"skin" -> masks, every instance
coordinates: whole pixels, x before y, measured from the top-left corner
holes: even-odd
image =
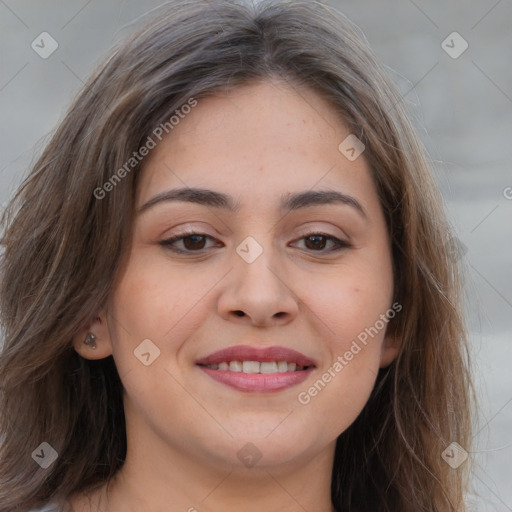
[[[124,387],[128,443],[127,461],[105,493],[105,487],[90,497],[76,496],[72,501],[75,510],[170,511],[331,511],[330,482],[336,438],[353,422],[368,400],[379,368],[389,365],[398,353],[398,342],[382,329],[306,406],[298,401],[298,393],[308,389],[346,351],[361,332],[372,325],[392,306],[393,282],[390,243],[381,206],[364,155],[350,162],[337,148],[350,132],[331,106],[313,91],[297,89],[279,81],[262,81],[198,101],[197,105],[147,157],[137,196],[137,209],[161,192],[180,187],[210,189],[230,195],[241,205],[236,215],[220,208],[176,201],[158,203],[137,216],[131,249],[110,301],[87,330],[76,335],[75,349],[85,358],[98,359],[113,354]],[[316,368],[304,383],[275,393],[243,393],[215,381],[198,368],[194,361],[215,351],[238,344],[261,346],[281,345],[301,352],[316,361]],[[367,217],[348,204],[321,204],[285,213],[277,208],[282,194],[312,190],[333,190],[352,196],[360,203]],[[185,245],[181,240],[174,244],[189,254],[176,254],[159,243],[188,229],[213,237]],[[146,367],[133,354],[143,339],[149,339],[160,349],[160,356]],[[251,235],[264,251],[252,264],[241,258],[235,248]],[[236,454],[250,441],[262,456],[254,467],[245,467]],[[328,251],[337,245],[327,239],[316,245],[305,235],[322,232],[351,244],[338,251]],[[97,334],[97,348],[93,350],[82,343],[88,331]]]

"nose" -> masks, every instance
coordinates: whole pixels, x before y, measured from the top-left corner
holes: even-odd
[[[299,309],[299,299],[291,288],[283,265],[279,264],[276,258],[271,259],[268,251],[264,251],[255,261],[248,263],[236,254],[234,256],[234,268],[229,272],[224,281],[224,286],[218,300],[218,312],[221,317],[228,320],[260,327],[282,325],[290,322],[297,316]]]

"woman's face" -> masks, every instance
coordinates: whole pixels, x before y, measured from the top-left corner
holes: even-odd
[[[384,335],[394,292],[389,238],[377,194],[363,153],[359,158],[353,138],[341,145],[350,133],[332,107],[314,92],[295,89],[281,83],[263,82],[234,89],[231,93],[200,100],[146,157],[137,196],[137,214],[131,252],[109,303],[107,351],[112,353],[125,389],[126,424],[131,436],[169,456],[177,455],[219,467],[268,467],[298,463],[332,451],[336,437],[354,421],[370,396],[379,367],[389,364],[396,355],[396,342]]]

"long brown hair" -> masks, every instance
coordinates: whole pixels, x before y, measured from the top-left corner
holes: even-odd
[[[82,90],[3,216],[0,303],[5,342],[0,358],[0,512],[22,511],[90,489],[110,479],[123,464],[126,448],[122,387],[112,357],[98,361],[83,360],[73,349],[72,339],[106,302],[131,239],[135,195],[141,164],[131,167],[101,198],[98,192],[141,146],[153,132],[184,104],[256,80],[280,77],[294,87],[308,87],[327,99],[366,146],[364,155],[371,169],[389,229],[394,264],[395,298],[404,310],[388,324],[403,342],[397,360],[379,373],[376,386],[362,413],[337,441],[332,478],[332,501],[337,511],[435,512],[462,511],[468,463],[453,470],[440,455],[453,440],[469,451],[471,390],[465,331],[459,303],[461,287],[450,231],[423,147],[408,120],[402,100],[357,29],[338,12],[313,1],[265,1],[252,5],[225,0],[180,0],[164,6],[146,27],[115,49]],[[59,455],[51,466],[43,471],[30,456],[42,442],[48,442]]]

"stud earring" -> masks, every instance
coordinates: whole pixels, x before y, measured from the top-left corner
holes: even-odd
[[[96,341],[96,337],[93,333],[89,333],[87,337],[83,343],[93,349],[95,349],[97,348]]]

